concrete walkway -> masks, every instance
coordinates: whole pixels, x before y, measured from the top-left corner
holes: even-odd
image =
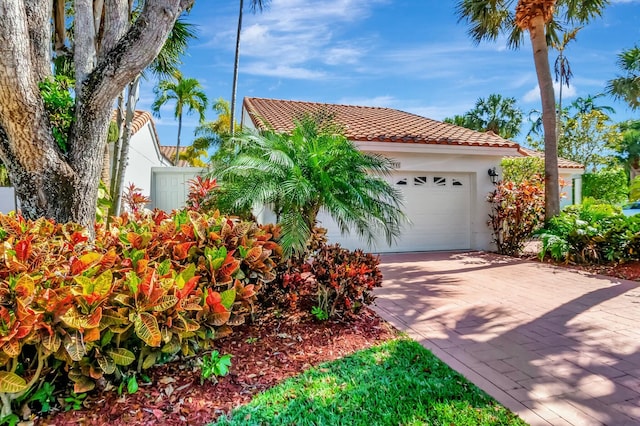
[[[542,425],[640,425],[640,283],[573,272],[561,268],[484,253],[415,253],[382,256],[383,287],[377,290],[376,311],[400,330],[404,330],[440,358],[533,426]]]

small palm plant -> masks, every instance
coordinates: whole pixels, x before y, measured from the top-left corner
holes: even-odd
[[[222,189],[217,206],[226,212],[245,211],[255,204],[270,205],[273,209],[281,229],[281,243],[285,256],[303,256],[320,211],[324,210],[333,218],[343,233],[353,230],[371,242],[382,233],[390,244],[398,236],[405,217],[401,210],[401,194],[382,178],[393,170],[393,162],[384,156],[362,152],[342,134],[335,132],[335,125],[319,125],[313,117],[306,117],[297,122],[292,134],[284,134],[268,131],[261,134],[244,134],[234,139],[236,155],[213,163],[212,167]]]

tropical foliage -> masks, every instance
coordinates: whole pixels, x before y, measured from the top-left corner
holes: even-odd
[[[612,148],[617,153],[616,157],[617,161],[621,163],[630,175],[632,178],[640,174],[640,120],[629,120],[619,124],[620,137]]]
[[[5,416],[11,412],[11,402],[22,396],[42,380],[44,374],[67,374],[76,394],[92,390],[98,380],[119,378],[130,368],[141,370],[178,355],[190,355],[210,347],[213,339],[229,334],[232,326],[241,324],[247,314],[253,313],[257,294],[262,284],[275,278],[274,270],[279,251],[270,234],[253,223],[234,220],[216,214],[208,215],[184,209],[170,216],[160,211],[147,214],[124,215],[115,219],[112,226],[97,225],[95,243],[89,241],[87,231],[77,224],[58,224],[46,219],[30,221],[14,216],[0,216],[0,259],[0,317],[3,325],[0,331],[0,415]]]
[[[393,168],[393,162],[381,155],[364,153],[343,135],[330,132],[319,126],[314,118],[308,117],[299,121],[291,134],[280,134],[273,132],[241,135],[235,142],[237,155],[212,164],[213,173],[218,179],[222,192],[218,200],[220,209],[226,212],[245,211],[255,205],[271,206],[276,216],[276,221],[281,227],[281,243],[286,257],[304,253],[320,211],[324,210],[333,218],[342,232],[353,231],[371,241],[383,233],[389,243],[398,236],[404,216],[400,209],[401,203],[400,193],[383,179]]]
[[[617,146],[621,136],[617,126],[612,123],[608,115],[596,110],[585,113],[579,113],[572,117],[568,117],[563,124],[563,132],[558,141],[558,153],[560,157],[574,161],[584,165],[586,170],[594,171],[601,166],[610,164],[613,156],[612,147]]]
[[[542,122],[544,130],[545,162],[545,213],[547,220],[559,213],[558,163],[555,95],[548,55],[548,42],[559,43],[559,33],[565,25],[581,25],[600,15],[607,2],[603,0],[583,0],[579,1],[557,0],[509,0],[503,1],[481,0],[458,0],[457,5],[457,13],[461,20],[468,24],[470,37],[478,43],[484,40],[495,41],[501,35],[505,35],[510,48],[519,48],[523,42],[525,30],[529,33],[534,55],[534,61],[542,103]]]
[[[467,128],[483,132],[490,131],[506,139],[512,139],[518,135],[523,118],[523,113],[516,105],[516,101],[514,97],[504,98],[498,94],[492,94],[485,98],[479,98],[476,102],[474,108],[461,116],[455,116],[452,118],[445,118],[444,122],[458,125]]]
[[[517,185],[525,181],[537,180],[544,172],[544,161],[542,158],[534,157],[520,157],[516,158],[506,158],[502,159],[501,164],[503,179],[505,181],[512,182]]]
[[[628,180],[627,174],[623,168],[617,167],[611,167],[602,169],[592,173],[584,173],[582,180],[582,193],[584,197],[589,197],[602,203],[607,203],[615,205],[625,202],[629,193]]]
[[[621,99],[629,105],[634,110],[640,108],[640,47],[636,46],[624,51],[619,54],[617,63],[623,75],[616,78],[608,82],[607,91],[617,99]]]
[[[558,148],[558,155],[562,158],[574,161],[584,165],[587,170],[595,171],[599,167],[610,165],[614,162],[615,149],[619,149],[621,136],[618,125],[613,124],[608,114],[615,112],[610,106],[600,104],[595,101],[604,95],[600,94],[577,98],[567,107],[558,114],[558,122],[562,130],[559,134],[557,142]],[[544,151],[544,141],[540,139],[534,139],[532,135],[540,135],[538,126],[534,125],[529,135],[528,141],[529,145],[538,150]]]
[[[202,160],[206,158],[210,150],[215,149],[219,149],[224,146],[229,147],[222,143],[232,137],[229,131],[231,120],[229,103],[220,97],[212,106],[213,111],[217,113],[217,119],[213,121],[202,122],[194,131],[195,138],[190,146],[181,154],[181,158],[187,161],[194,166],[203,167],[207,164]],[[241,128],[237,123],[234,123],[235,132],[239,132]]]
[[[518,182],[504,180],[498,183],[494,191],[490,193],[487,199],[491,206],[489,225],[492,231],[494,242],[499,253],[511,255],[516,255],[520,253],[531,236],[544,222],[544,190],[541,175],[534,175],[527,179],[523,179]]]
[[[539,233],[542,241],[541,259],[548,255],[557,260],[574,263],[588,263],[621,262],[640,259],[640,216],[627,217],[621,214],[619,209],[609,204],[603,204],[592,199],[586,198],[581,205],[566,207],[562,214],[550,221],[544,230]]]
[[[196,79],[190,78],[184,78],[180,72],[175,72],[171,78],[160,81],[154,91],[156,97],[152,105],[152,109],[155,115],[160,117],[160,111],[161,107],[170,102],[174,102],[174,116],[178,121],[178,127],[176,153],[174,163],[178,164],[181,141],[181,134],[183,118],[183,114],[197,113],[201,123],[205,118],[205,111],[208,104],[208,100],[200,83]]]

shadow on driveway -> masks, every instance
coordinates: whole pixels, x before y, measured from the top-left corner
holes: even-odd
[[[575,272],[544,264],[479,252],[461,253],[419,253],[382,255],[382,268],[385,280],[381,289],[377,290],[377,311],[385,318],[423,344],[450,365],[533,425],[563,424],[586,425],[590,424],[629,425],[640,424],[640,289],[638,283]]]

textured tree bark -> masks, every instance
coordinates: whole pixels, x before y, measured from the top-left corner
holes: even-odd
[[[0,159],[6,165],[20,201],[23,215],[28,218],[48,217],[60,222],[77,222],[92,229],[95,218],[98,185],[113,101],[129,82],[133,80],[157,55],[177,18],[195,0],[147,0],[139,17],[130,29],[125,33],[122,26],[124,5],[131,6],[127,0],[114,0],[106,2],[103,32],[105,44],[96,47],[96,32],[92,0],[75,0],[77,24],[88,25],[85,35],[77,34],[74,54],[77,77],[75,119],[67,139],[68,152],[62,153],[53,138],[51,128],[38,85],[50,73],[51,29],[49,21],[53,11],[52,0],[0,0],[0,39],[4,42],[0,59]]]
[[[542,117],[544,133],[545,155],[545,215],[546,221],[560,213],[559,201],[559,181],[557,151],[555,97],[552,78],[548,56],[548,48],[545,36],[545,21],[541,14],[530,19],[529,33],[533,49],[534,60],[542,104]]]

